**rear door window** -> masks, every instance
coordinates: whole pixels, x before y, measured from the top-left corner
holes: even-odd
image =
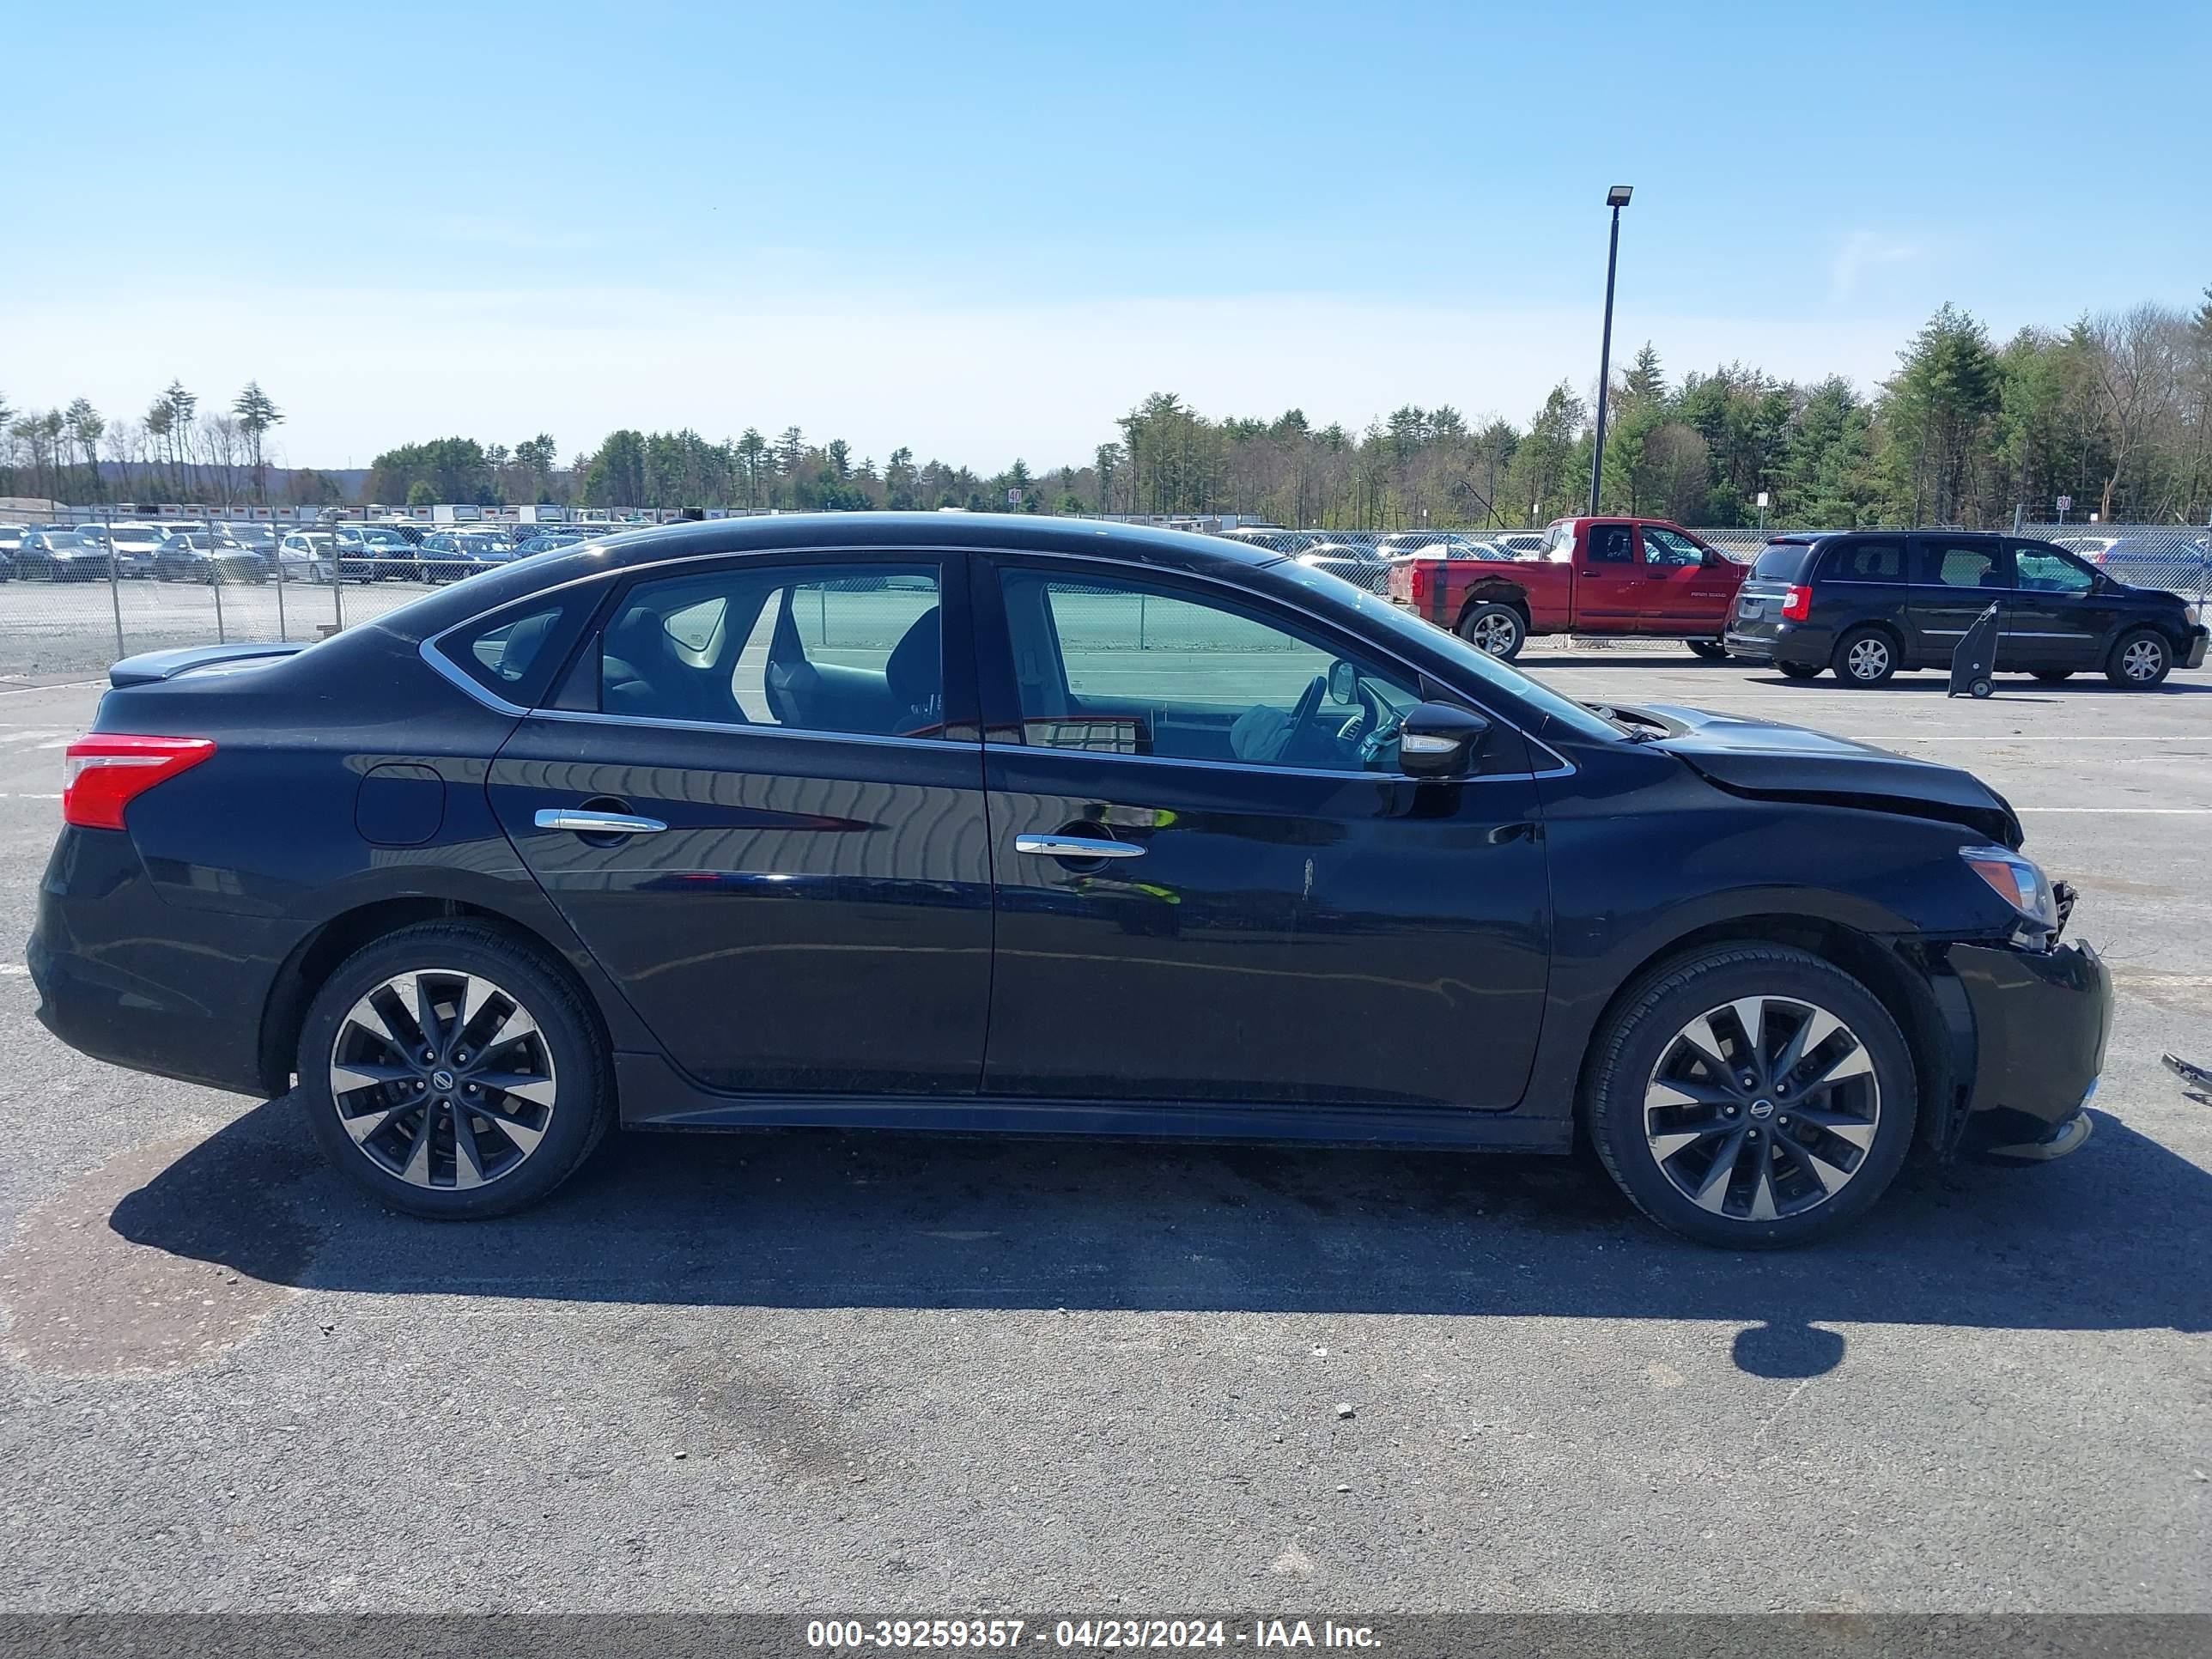
[[[598,645],[601,711],[666,722],[690,722],[878,737],[941,738],[945,730],[939,567],[934,564],[871,564],[845,567],[738,565],[719,572],[641,580],[619,600]]]
[[[1591,526],[1589,532],[1588,556],[1591,562],[1629,564],[1634,561],[1634,538],[1632,526],[1624,524],[1601,524]]]
[[[1978,590],[2008,590],[2012,585],[2008,564],[2001,544],[1992,542],[1948,541],[1937,537],[1923,538],[1916,579],[1920,584],[1957,589]]]
[[[1904,584],[1909,580],[1906,547],[1903,540],[1851,540],[1832,549],[1824,561],[1821,574],[1830,580],[1864,583]]]

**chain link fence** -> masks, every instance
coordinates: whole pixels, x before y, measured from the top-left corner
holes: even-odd
[[[17,677],[100,671],[121,656],[157,649],[243,641],[308,641],[377,617],[433,588],[419,575],[349,563],[341,572],[267,553],[248,558],[217,557],[199,568],[156,565],[154,540],[125,537],[122,524],[0,526],[0,675]],[[1419,555],[1513,561],[1536,556],[1541,531],[1292,532],[1247,527],[1222,532],[1233,538],[1300,558],[1380,596],[1387,593],[1395,562]],[[2021,536],[2057,543],[2123,582],[2175,591],[2202,604],[2212,596],[2212,531],[2193,526],[2022,524]],[[1147,608],[1139,621],[1144,649],[1220,649],[1206,630],[1190,632],[1191,617],[1164,613],[1156,621]],[[1740,562],[1753,560],[1769,534],[1754,528],[1698,528],[1697,537]]]

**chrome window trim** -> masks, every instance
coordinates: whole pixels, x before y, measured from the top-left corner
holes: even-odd
[[[482,619],[480,615],[421,641],[416,653],[434,672],[483,705],[500,714],[521,718],[533,711],[500,696],[483,684],[434,646],[448,634],[459,631]]]
[[[938,753],[972,751],[982,748],[981,741],[968,742],[949,738],[850,732],[788,726],[679,720],[590,711],[568,710],[542,708],[523,711],[530,718],[580,724],[597,724],[644,728],[669,732],[696,732],[855,743],[872,745],[921,749]]]
[[[448,681],[495,712],[506,714],[637,725],[664,729],[690,729],[827,738],[859,742],[963,749],[971,745],[939,738],[907,738],[704,722],[658,720],[645,717],[522,707],[495,694],[435,647],[449,635],[470,628],[499,611],[593,582],[618,582],[668,568],[712,562],[874,556],[869,562],[890,562],[914,556],[1009,557],[1089,563],[1137,574],[1164,568],[1127,558],[1036,549],[981,547],[957,541],[940,544],[884,544],[720,550],[684,554],[581,574],[481,611],[422,639],[417,654]],[[1502,719],[1479,696],[1462,691],[1493,722],[1515,732],[1528,744],[1558,763],[1550,769],[1494,775],[1499,780],[1574,776],[1574,764],[1516,722]],[[1267,603],[1282,602],[1203,573],[1167,568],[1166,574]],[[1362,638],[1362,643],[1406,672],[1435,679],[1435,676],[1383,645]],[[1366,778],[1402,778],[1403,775],[1366,772],[1317,771],[1311,775]],[[1167,758],[1070,750],[1053,752],[1094,754],[1123,761]],[[1248,769],[1245,763],[1194,761],[1172,763]],[[1259,568],[1287,562],[1279,554],[1253,567]],[[1492,779],[1474,778],[1451,781],[1478,782]],[[1001,749],[1032,746],[998,744]]]

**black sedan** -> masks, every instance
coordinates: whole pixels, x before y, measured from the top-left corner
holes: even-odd
[[[1721,1245],[1803,1241],[1872,1206],[1908,1155],[1993,1142],[2045,1158],[2080,1144],[2106,1038],[2110,981],[2087,947],[2060,942],[2069,897],[2022,854],[2018,817],[1971,775],[1788,727],[1672,708],[1589,708],[1296,561],[1212,538],[1028,519],[874,514],[679,525],[537,556],[437,592],[312,646],[200,647],[118,663],[93,733],[70,746],[62,834],[41,884],[28,962],[48,1029],[88,1054],[140,1070],[297,1103],[337,1166],[389,1204],[433,1218],[494,1215],[543,1198],[581,1166],[607,1130],[829,1126],[1568,1151],[1584,1132],[1629,1198],[1661,1224]]]
[[[23,577],[40,577],[55,581],[107,580],[114,559],[107,543],[99,536],[66,528],[30,530],[24,534],[14,554],[15,574]]]

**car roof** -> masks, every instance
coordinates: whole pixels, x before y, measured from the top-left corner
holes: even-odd
[[[1246,573],[1286,562],[1283,555],[1221,537],[1093,520],[1014,514],[866,512],[784,514],[627,528],[611,526],[601,538],[537,554],[404,606],[410,635],[430,633],[557,585],[599,574],[690,556],[790,552],[806,554],[884,549],[1009,550],[1105,558],[1156,569],[1238,580]]]

